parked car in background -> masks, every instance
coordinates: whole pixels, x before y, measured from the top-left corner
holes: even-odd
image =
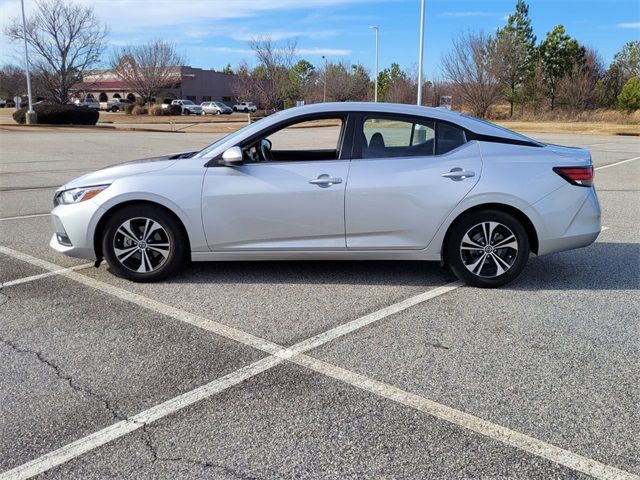
[[[193,101],[184,99],[176,99],[171,102],[171,105],[179,105],[182,109],[182,114],[187,115],[193,114],[200,115],[204,115],[203,108],[199,105],[195,104]]]
[[[76,106],[78,106],[90,108],[99,110],[100,108],[100,103],[94,99],[86,99],[82,100],[77,100],[74,102]]]
[[[275,260],[416,260],[443,262],[464,282],[481,287],[496,287],[514,280],[523,269],[531,252],[539,256],[591,245],[601,232],[600,209],[593,181],[593,166],[589,150],[542,143],[485,121],[452,111],[398,104],[345,102],[316,104],[280,111],[222,138],[202,150],[113,166],[76,179],[56,190],[52,218],[55,232],[49,245],[60,253],[96,261],[104,257],[115,274],[136,281],[152,281],[167,277],[188,261]],[[317,125],[317,120],[323,120],[322,134],[299,128]]]
[[[225,114],[230,114],[233,112],[232,108],[222,102],[208,101],[210,102],[202,102],[201,106],[205,115],[208,114],[216,115]]]
[[[258,109],[257,108],[255,104],[251,102],[242,102],[235,104],[233,107],[233,111],[239,112],[238,111],[247,113],[250,112],[254,112]]]
[[[107,102],[106,109],[107,110],[113,112],[124,111],[124,109],[127,105],[131,105],[132,103],[130,100],[124,99],[115,98]]]

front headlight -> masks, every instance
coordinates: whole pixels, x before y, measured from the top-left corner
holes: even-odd
[[[110,185],[97,185],[99,186],[80,187],[72,189],[66,190],[57,195],[57,199],[60,204],[73,204],[88,200],[94,197]]]

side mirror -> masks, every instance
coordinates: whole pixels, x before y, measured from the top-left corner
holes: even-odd
[[[223,153],[222,158],[222,164],[228,166],[235,166],[242,165],[244,162],[243,154],[241,148],[237,146],[235,146],[228,149]]]

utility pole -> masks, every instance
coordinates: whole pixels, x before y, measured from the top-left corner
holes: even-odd
[[[379,25],[375,25],[368,28],[375,30],[375,86],[374,101],[377,102],[378,100],[378,85],[379,63]]]
[[[327,80],[327,66],[328,62],[326,57],[323,54],[322,58],[324,61],[325,66],[324,71],[324,78],[323,97],[323,103],[327,102],[326,101]]]
[[[419,106],[423,105],[422,104],[423,66],[423,57],[424,35],[425,11],[425,0],[421,0],[420,28],[419,51],[418,74],[418,81],[417,104]]]
[[[25,70],[27,83],[28,103],[28,109],[26,117],[26,124],[33,124],[37,123],[37,116],[33,108],[32,95],[29,64],[26,28],[25,12],[24,7],[24,0],[21,0],[22,19],[23,27],[23,33],[25,56]]]

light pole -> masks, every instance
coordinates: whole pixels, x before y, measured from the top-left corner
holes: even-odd
[[[29,124],[33,123],[37,123],[37,117],[35,112],[33,109],[32,96],[30,76],[29,63],[27,42],[26,33],[26,25],[24,5],[24,0],[21,0],[22,17],[23,29],[23,34],[25,54],[25,70],[27,83],[28,103],[28,111],[26,117],[26,123]]]
[[[368,28],[375,30],[375,86],[374,101],[377,102],[378,100],[378,83],[379,61],[379,25],[373,25]]]
[[[423,79],[422,81],[423,67],[423,57],[424,35],[425,9],[425,0],[421,0],[420,28],[419,51],[418,74],[418,82],[417,103],[418,107],[422,105],[422,87]]]
[[[324,75],[323,97],[323,103],[327,102],[326,101],[327,80],[327,66],[328,62],[326,57],[323,54],[322,59],[323,59],[325,64]]]

